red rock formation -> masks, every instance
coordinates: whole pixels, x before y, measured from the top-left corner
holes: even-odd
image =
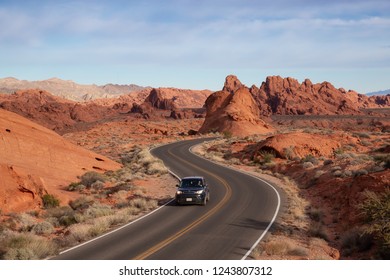
[[[285,159],[291,159],[295,157],[303,158],[309,155],[317,157],[325,156],[326,157],[333,157],[336,150],[340,148],[345,143],[350,143],[357,140],[351,137],[345,136],[338,136],[333,139],[329,137],[324,137],[324,135],[295,132],[293,133],[279,134],[269,137],[257,145],[255,154],[258,155],[264,152],[268,152],[272,153],[277,157]]]
[[[150,104],[152,108],[163,110],[172,110],[176,108],[175,104],[174,103],[174,99],[168,99],[164,98],[160,89],[153,89],[150,93],[148,97],[145,99],[144,103]]]
[[[199,131],[200,133],[215,132],[228,132],[237,135],[248,135],[270,132],[270,127],[259,117],[260,113],[257,105],[253,99],[248,89],[242,85],[240,81],[235,76],[228,76],[223,90],[214,93],[208,97],[205,104],[206,108],[206,119]]]
[[[11,111],[36,122],[50,129],[60,132],[71,128],[78,123],[85,123],[94,122],[103,118],[101,117],[108,117],[116,115],[123,110],[119,107],[116,109],[109,107],[101,106],[94,103],[79,103],[54,96],[47,92],[40,90],[25,90],[14,93],[15,94],[0,95],[0,108]]]
[[[259,89],[253,86],[250,90],[256,101],[263,115],[281,114],[282,115],[319,115],[352,114],[361,114],[360,108],[373,108],[383,106],[390,106],[390,98],[383,97],[379,98],[368,98],[367,96],[351,91],[346,92],[344,89],[336,89],[333,85],[328,82],[314,84],[307,78],[301,85],[296,79],[290,78],[283,78],[279,76],[271,76],[266,78]]]
[[[169,99],[163,98],[161,91],[158,89],[153,89],[150,93],[146,98],[142,104],[138,104],[134,103],[132,109],[129,111],[132,113],[136,113],[140,114],[147,119],[151,117],[159,117],[163,115],[156,110],[167,111],[175,110],[176,108],[175,104],[173,99]]]
[[[118,169],[121,165],[107,158],[74,145],[70,143],[54,132],[11,112],[0,109],[0,137],[1,141],[0,150],[0,172],[1,176],[0,185],[0,208],[4,213],[37,209],[41,206],[41,195],[48,193],[57,196],[63,203],[67,202],[72,194],[64,190],[65,186],[74,181],[78,181],[77,177],[90,170],[101,171]]]

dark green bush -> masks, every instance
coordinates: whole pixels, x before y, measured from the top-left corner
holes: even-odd
[[[50,194],[46,194],[42,196],[42,200],[44,208],[48,209],[49,208],[54,208],[59,206],[60,204],[60,202],[58,198],[57,198],[53,195]]]
[[[369,234],[373,234],[375,238],[379,240],[383,245],[384,249],[390,250],[390,188],[386,188],[384,192],[380,193],[376,193],[371,191],[365,191],[364,193],[365,199],[358,207],[365,219],[365,233]]]

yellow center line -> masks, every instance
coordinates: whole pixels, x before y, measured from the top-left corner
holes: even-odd
[[[188,161],[181,158],[175,155],[168,149],[168,153],[175,158],[215,178],[222,183],[226,190],[226,192],[222,200],[213,208],[205,214],[190,224],[173,235],[167,238],[149,249],[143,253],[140,254],[133,259],[140,260],[145,259],[156,252],[163,248],[169,244],[194,228],[206,220],[214,214],[221,208],[225,205],[230,198],[232,193],[231,188],[225,180],[219,176],[212,173],[211,172],[193,164]]]

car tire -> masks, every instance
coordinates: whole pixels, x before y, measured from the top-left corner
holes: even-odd
[[[207,203],[207,197],[206,195],[201,204],[203,206],[205,206]]]

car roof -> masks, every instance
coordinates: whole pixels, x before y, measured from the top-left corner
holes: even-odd
[[[204,179],[204,177],[200,176],[187,176],[189,177],[184,177],[180,180],[187,179]]]

